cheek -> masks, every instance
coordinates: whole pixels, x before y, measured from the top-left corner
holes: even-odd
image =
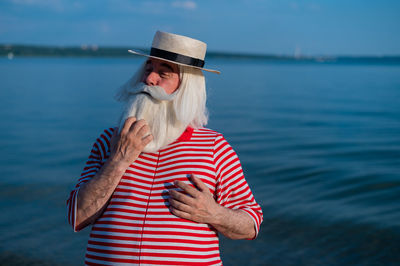
[[[179,87],[181,82],[179,76],[179,74],[175,74],[174,85],[177,89]]]
[[[174,82],[174,86],[176,89],[179,88],[180,84],[180,80],[178,78],[178,80]]]
[[[164,84],[166,85],[161,85],[161,88],[162,86],[167,94],[172,94],[177,88],[176,86],[172,86],[172,84]]]
[[[179,84],[180,86],[180,81],[178,75],[176,75],[173,79],[169,79],[166,83],[164,88],[168,94],[169,94],[173,93],[177,88],[178,90]]]

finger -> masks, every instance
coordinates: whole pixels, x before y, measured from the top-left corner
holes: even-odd
[[[143,145],[145,146],[150,143],[153,139],[153,135],[149,134],[151,135],[149,135],[142,139]]]
[[[171,206],[176,209],[187,213],[191,213],[192,208],[190,206],[183,203],[172,198],[167,199],[169,200],[170,206]]]
[[[131,127],[131,126],[135,121],[136,123],[136,117],[128,117],[125,121],[125,122],[120,134],[123,135],[121,134],[126,134],[128,132]]]
[[[185,212],[179,210],[173,207],[170,207],[170,211],[175,215],[181,218],[182,218],[190,220],[191,216],[191,215]]]
[[[145,125],[138,131],[137,135],[141,138],[143,138],[149,135],[150,133],[150,129],[148,125],[147,124]]]
[[[201,179],[192,174],[191,173],[190,178],[191,180],[200,191],[205,192],[209,192],[209,189]]]
[[[200,192],[195,188],[181,181],[174,181],[175,186],[176,186],[180,188],[188,194],[192,196],[192,197],[196,197]]]
[[[131,126],[129,130],[131,132],[135,135],[137,135],[138,131],[144,126],[148,124],[147,123],[144,119],[141,119],[137,121],[133,124]]]
[[[170,190],[169,191],[170,197],[173,199],[183,203],[187,205],[192,206],[194,203],[194,199],[191,197],[187,195],[177,191],[173,189],[172,189]]]

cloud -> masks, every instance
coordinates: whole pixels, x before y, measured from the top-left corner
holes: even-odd
[[[194,10],[198,7],[197,6],[196,2],[189,0],[187,1],[176,1],[172,2],[172,7],[185,9],[188,10]]]

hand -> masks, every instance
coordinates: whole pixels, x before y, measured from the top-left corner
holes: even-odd
[[[153,137],[150,133],[150,129],[146,121],[142,119],[137,121],[135,117],[130,117],[126,119],[126,120],[120,134],[118,134],[118,128],[116,128],[111,139],[110,160],[117,161],[115,162],[122,163],[126,168],[134,161],[135,161],[143,150],[145,146],[153,140]]]
[[[217,220],[220,208],[222,208],[215,200],[212,194],[207,186],[198,178],[191,174],[190,178],[196,187],[195,188],[181,181],[175,181],[174,183],[176,187],[181,188],[184,192],[180,192],[173,189],[169,190],[170,198],[169,197],[170,208],[171,212],[176,216],[200,223],[213,224]]]

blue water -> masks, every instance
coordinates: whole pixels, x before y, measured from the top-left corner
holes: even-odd
[[[326,64],[223,60],[214,58],[207,67],[222,70],[222,75],[206,73],[210,116],[209,127],[223,133],[239,155],[248,181],[264,212],[264,221],[258,238],[253,241],[235,241],[222,239],[221,249],[224,265],[397,265],[400,258],[400,65]],[[104,128],[115,125],[120,109],[112,97],[116,88],[128,79],[140,63],[139,59],[87,58],[16,58],[12,60],[0,59],[0,176],[0,260],[2,265],[82,265],[89,229],[74,234],[67,224],[65,213],[65,201],[70,190],[75,184],[94,140]]]

